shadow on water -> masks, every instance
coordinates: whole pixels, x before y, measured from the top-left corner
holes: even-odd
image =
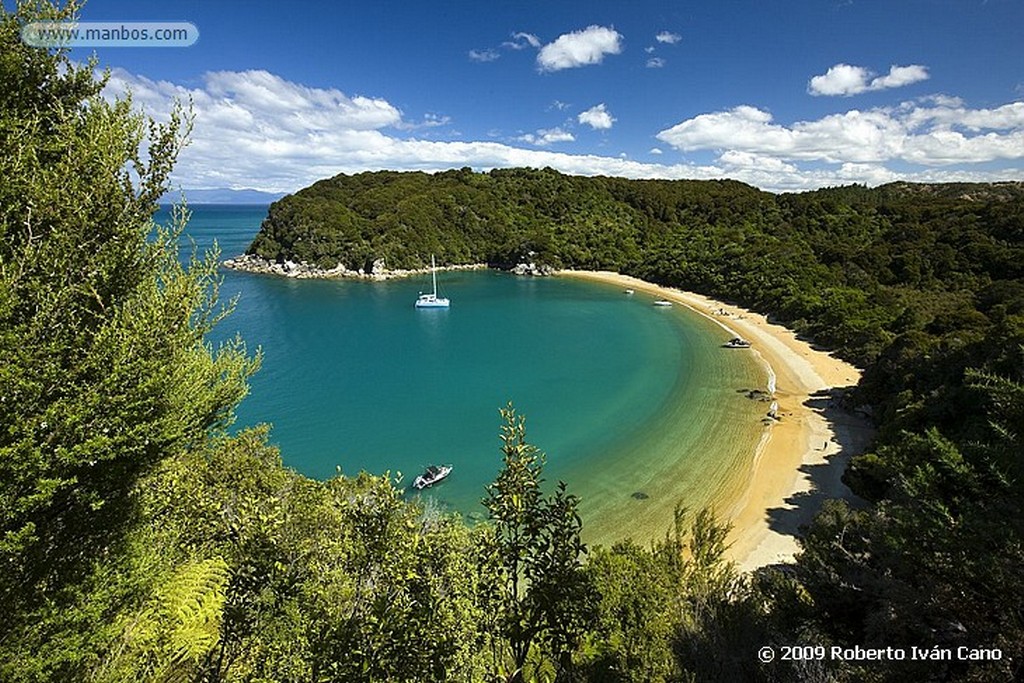
[[[843,398],[852,387],[841,387],[818,391],[802,404],[823,417],[832,436],[828,439],[812,443],[811,447],[823,456],[824,462],[812,464],[806,462],[799,469],[809,482],[808,490],[795,493],[785,499],[786,506],[771,508],[767,513],[769,527],[773,532],[798,538],[826,500],[842,498],[855,507],[863,503],[846,486],[841,479],[852,457],[865,451],[869,445],[874,433],[874,428],[869,420],[853,411]]]

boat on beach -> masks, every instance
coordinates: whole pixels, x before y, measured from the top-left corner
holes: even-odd
[[[420,293],[415,305],[416,308],[450,308],[450,302],[448,298],[440,297],[437,296],[436,264],[433,254],[431,260],[431,266],[433,289],[432,293]]]
[[[428,488],[449,476],[453,468],[451,465],[432,465],[427,467],[423,474],[417,476],[413,483],[413,487],[418,490]]]
[[[739,337],[734,337],[723,345],[724,348],[750,348],[752,343]]]

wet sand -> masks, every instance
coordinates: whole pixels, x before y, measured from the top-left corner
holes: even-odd
[[[838,409],[828,392],[832,389],[853,386],[859,381],[860,371],[852,365],[797,338],[796,334],[780,325],[767,322],[767,317],[699,295],[656,285],[612,272],[562,271],[558,274],[613,284],[681,304],[725,327],[731,334],[752,342],[751,350],[737,349],[729,352],[758,354],[767,366],[778,419],[766,428],[745,476],[714,506],[720,517],[731,524],[729,557],[744,571],[792,560],[799,547],[797,541],[801,526],[809,523],[825,499],[853,497],[840,478],[850,457],[866,448],[874,431],[867,421]],[[671,518],[665,520],[666,530],[671,523]]]

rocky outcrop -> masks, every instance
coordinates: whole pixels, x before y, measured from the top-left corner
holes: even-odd
[[[253,254],[244,254],[221,262],[224,267],[239,271],[288,277],[298,279],[316,279],[357,278],[373,280],[383,280],[413,276],[431,272],[429,268],[417,269],[387,269],[383,258],[374,260],[369,271],[363,269],[353,270],[340,263],[332,268],[324,268],[304,262],[295,262],[288,260],[281,262],[268,260]],[[468,264],[441,267],[437,270],[474,270],[488,267],[484,264]]]
[[[551,275],[556,271],[550,265],[544,264],[539,264],[532,262],[527,263],[519,263],[509,271],[516,275],[543,276],[547,276]]]
[[[355,271],[351,270],[340,264],[333,268],[327,269],[303,262],[296,262],[289,260],[278,262],[265,259],[253,254],[244,254],[224,261],[222,265],[227,268],[246,272],[275,275],[301,279],[352,277],[365,277],[363,270]]]

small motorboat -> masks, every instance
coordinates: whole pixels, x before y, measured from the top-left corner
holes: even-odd
[[[627,289],[623,292],[627,295],[632,295],[634,294],[634,290],[632,289]]]
[[[418,490],[428,488],[449,476],[453,468],[451,465],[432,465],[427,467],[424,473],[416,477],[413,483],[413,487]]]
[[[671,301],[665,300],[657,300],[653,302],[653,306],[666,307],[670,307],[673,305]]]
[[[723,347],[728,348],[750,348],[752,343],[739,337],[734,337],[723,345]]]

